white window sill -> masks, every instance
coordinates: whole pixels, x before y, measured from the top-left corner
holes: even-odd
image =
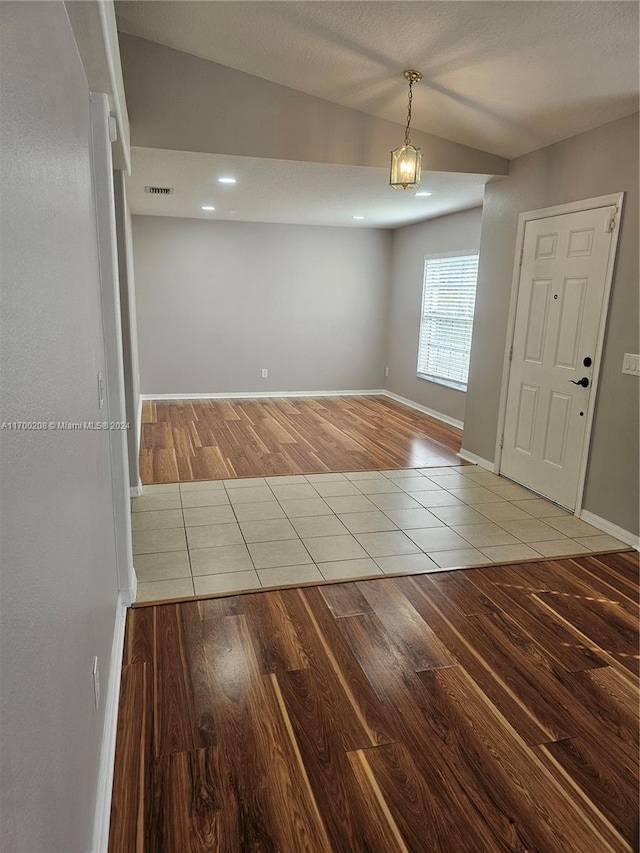
[[[467,392],[467,384],[460,383],[455,381],[423,374],[417,373],[417,378],[437,384],[462,392]]]

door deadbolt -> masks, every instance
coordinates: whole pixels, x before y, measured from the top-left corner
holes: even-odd
[[[573,384],[579,385],[585,388],[587,388],[588,387],[590,383],[588,377],[584,377],[580,380],[568,380]]]
[[[588,356],[583,359],[583,365],[586,367],[590,367],[592,363],[592,361],[591,357],[588,357]]]

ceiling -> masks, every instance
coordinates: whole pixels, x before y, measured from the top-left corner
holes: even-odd
[[[415,90],[413,126],[441,137],[511,158],[635,112],[638,108],[638,2],[531,2],[527,0],[430,2],[396,0],[284,2],[257,0],[250,2],[147,0],[140,2],[115,2],[120,30],[364,112],[402,123],[406,108],[406,86],[401,74],[406,67],[423,71],[424,79]]]
[[[391,228],[481,205],[485,184],[490,176],[453,173],[431,172],[424,176],[420,190],[433,192],[431,197],[416,197],[412,191],[393,191],[388,185],[388,169],[311,163],[132,147],[132,174],[127,180],[127,195],[132,214],[182,217],[234,221],[249,221],[330,226]],[[149,195],[144,186],[166,186],[174,188],[173,194],[165,196]],[[221,176],[234,176],[238,182],[233,185],[222,185],[216,180]],[[201,205],[214,205],[215,212],[202,212]],[[365,220],[353,220],[354,215],[364,216]]]
[[[511,158],[627,115],[638,109],[638,2],[532,2],[528,0],[429,2],[422,0],[341,0],[279,1],[170,0],[135,2],[115,2],[120,30],[399,124],[406,114],[405,68],[417,68],[425,77],[415,90],[412,126],[444,138]],[[147,148],[132,148],[132,175],[126,189],[133,214],[338,226],[391,228],[480,205],[488,175],[424,173],[421,189],[433,191],[428,199],[389,189],[387,169],[229,156]],[[145,185],[172,186],[176,192],[163,198],[144,193]],[[223,171],[237,176],[237,185],[222,187],[215,179]],[[215,212],[203,212],[202,204],[214,204]]]

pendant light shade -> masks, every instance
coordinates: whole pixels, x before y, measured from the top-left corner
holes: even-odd
[[[416,188],[420,185],[422,152],[413,145],[409,144],[399,147],[391,152],[390,186],[396,189]]]
[[[412,85],[422,79],[422,74],[416,71],[406,70],[403,75],[409,82],[409,89],[407,119],[404,144],[391,152],[390,186],[395,189],[416,189],[420,183],[422,154],[420,150],[411,144],[409,134],[411,118],[412,98]]]

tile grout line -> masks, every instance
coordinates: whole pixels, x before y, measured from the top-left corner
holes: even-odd
[[[495,561],[485,553],[481,548],[506,547],[504,548],[513,547],[524,546],[528,548],[536,554],[538,558],[547,559],[544,554],[536,550],[535,543],[526,542],[508,531],[499,521],[506,522],[511,521],[511,519],[502,519],[498,521],[494,521],[490,517],[486,516],[484,521],[469,522],[468,526],[487,523],[499,528],[519,541],[516,543],[508,543],[503,546],[497,545],[493,545],[477,546],[465,539],[463,535],[454,530],[454,526],[465,526],[465,524],[452,525],[438,518],[439,517],[430,511],[435,507],[427,507],[421,504],[414,494],[403,489],[401,485],[402,480],[411,478],[413,476],[394,478],[389,476],[381,471],[373,472],[347,472],[356,474],[363,473],[378,475],[376,476],[363,477],[352,480],[345,476],[345,472],[325,472],[328,473],[340,473],[342,478],[344,479],[357,490],[358,494],[350,497],[366,497],[375,509],[361,511],[364,512],[377,512],[384,516],[394,525],[394,529],[390,531],[373,531],[373,533],[379,533],[400,532],[419,549],[415,556],[422,554],[432,561],[439,570],[452,570],[455,568],[466,568],[466,566],[456,567],[443,567],[438,564],[430,552],[426,551],[412,539],[409,533],[401,528],[388,514],[393,508],[384,509],[376,505],[371,498],[372,496],[387,494],[403,494],[413,499],[416,503],[420,504],[420,508],[426,510],[428,514],[434,516],[437,520],[442,522],[442,525],[438,525],[434,530],[441,527],[455,533],[463,539],[470,549],[478,551],[485,559],[491,563]],[[295,538],[288,540],[265,540],[265,542],[283,541],[300,542],[311,560],[310,566],[314,566],[324,580],[337,580],[332,578],[326,578],[321,569],[321,564],[316,562],[301,536],[293,524],[282,503],[285,500],[305,500],[302,498],[278,498],[272,487],[275,484],[268,483],[266,477],[260,478],[235,478],[238,479],[263,479],[264,485],[270,492],[273,500],[284,514],[285,519],[294,530],[295,534]],[[356,542],[365,552],[367,556],[384,574],[384,569],[378,564],[378,559],[398,557],[404,555],[378,555],[378,557],[373,556],[361,542],[357,538],[358,534],[353,533],[344,523],[340,517],[339,513],[335,510],[327,503],[326,496],[321,495],[317,490],[312,482],[307,479],[308,475],[301,474],[300,476],[304,479],[306,485],[309,485],[315,493],[315,499],[321,500],[330,511],[326,516],[317,516],[318,517],[334,517],[344,526],[346,533],[337,535],[346,535]],[[260,571],[256,566],[254,558],[249,549],[249,544],[257,544],[247,542],[245,535],[234,504],[231,499],[231,491],[227,485],[222,481],[222,486],[231,509],[242,538],[244,546],[249,554],[251,562],[261,588],[265,588],[258,572]],[[398,489],[398,491],[387,492],[373,492],[372,495],[362,491],[358,485],[359,481],[365,483],[378,477],[382,478]],[[185,514],[185,508],[183,504],[183,492],[181,487],[182,483],[177,483],[177,493],[180,499],[180,507],[182,519],[182,528],[184,532],[187,549],[187,554],[189,562],[190,576],[193,590],[195,595],[195,577],[193,573],[191,551],[187,534],[187,528]],[[417,476],[425,477],[433,483],[437,485],[437,481],[439,477],[447,477],[453,474],[459,476],[466,476],[459,470],[451,471],[451,466],[441,466],[442,469],[447,468],[450,470],[439,475],[431,475],[425,472],[438,470],[434,465],[434,468],[420,469],[416,468],[412,469],[401,469],[406,471],[410,471]],[[522,510],[528,517],[525,519],[515,519],[515,521],[538,521],[557,533],[558,540],[564,539],[579,547],[585,547],[580,543],[545,522],[544,517],[529,516],[524,509]],[[518,497],[511,500],[502,497],[490,486],[486,486],[476,483],[473,478],[467,477],[470,484],[468,488],[482,488],[495,494],[500,500],[491,503],[503,503],[513,506],[515,500],[521,501],[529,499],[525,497]],[[439,487],[448,494],[452,494],[451,489],[463,489],[467,487],[459,484],[448,488],[441,486]],[[460,548],[450,548],[431,553],[435,554],[461,550]],[[475,505],[464,502],[459,498],[464,507],[474,511]],[[541,500],[546,501],[546,499],[531,493],[531,500]],[[325,563],[343,562],[345,558],[331,560],[326,560]],[[589,535],[597,536],[602,535],[599,530],[596,534],[585,534],[584,538]],[[210,481],[201,481],[214,483],[221,482],[220,480],[212,480]],[[286,569],[286,566],[268,567],[266,568],[277,568]],[[238,570],[230,574],[236,574],[245,570]],[[563,554],[555,555],[556,558],[562,558]],[[317,537],[306,537],[309,538],[325,538],[321,535]],[[315,516],[300,516],[300,518],[315,517]],[[337,495],[327,497],[349,497]],[[589,550],[585,554],[595,553]],[[302,485],[300,484],[282,484],[285,485]],[[508,482],[505,486],[514,485]],[[415,529],[423,529],[421,528],[409,528],[408,530]],[[554,540],[538,540],[541,542]],[[347,558],[350,559],[363,559],[361,558]],[[156,528],[160,530],[169,528]],[[156,552],[159,553],[170,553],[168,552]],[[423,528],[426,530],[432,529],[430,528]],[[470,470],[476,470],[474,467]],[[201,491],[207,491],[206,488]],[[270,521],[268,518],[264,521]],[[244,487],[237,487],[241,489]],[[343,513],[347,515],[350,513]]]
[[[295,527],[291,522],[291,518],[287,516],[286,511],[280,500],[276,495],[272,492],[277,503],[294,530],[295,533],[312,562],[311,564],[317,569],[324,581],[328,579],[323,574],[319,566],[313,558],[303,541]],[[314,487],[313,484],[306,480],[306,474],[301,476],[305,476],[306,484],[310,486],[315,491],[317,496],[325,503],[334,515],[332,508],[324,500]]]
[[[178,486],[178,492],[180,499],[180,505],[185,537],[185,541],[187,552],[187,557],[189,565],[191,585],[195,596],[195,583],[193,573],[187,530],[186,521],[184,513],[184,507],[182,499],[182,490],[179,483]]]

